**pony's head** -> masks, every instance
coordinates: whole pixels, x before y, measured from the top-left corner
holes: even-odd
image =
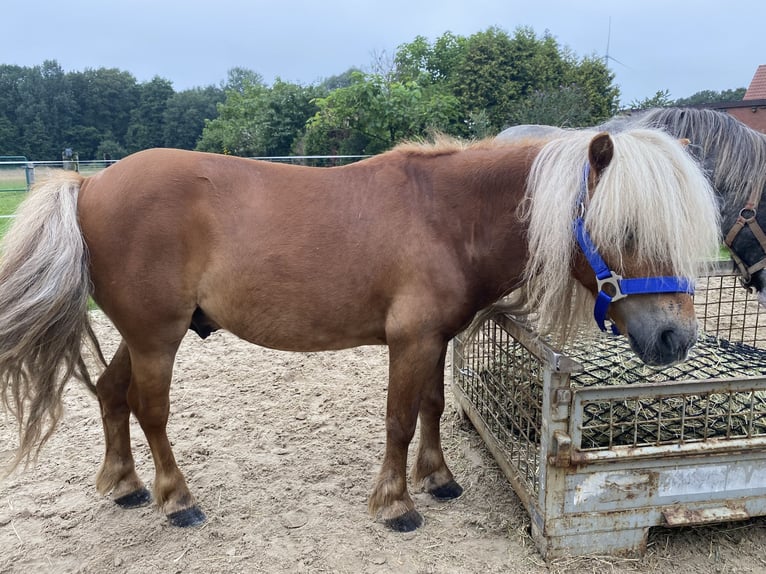
[[[766,239],[763,232],[766,227],[766,136],[750,128],[728,113],[707,109],[681,108],[658,108],[641,113],[633,122],[636,126],[661,128],[678,137],[688,138],[691,142],[691,148],[700,159],[721,199],[721,223],[726,243],[739,270],[744,286],[757,290],[760,303],[766,307]]]
[[[521,217],[528,218],[530,258],[525,276],[526,305],[537,313],[541,332],[557,334],[561,344],[593,313],[593,301],[600,288],[594,270],[575,239],[572,223],[580,216],[596,250],[611,271],[624,278],[673,277],[683,284],[692,285],[704,266],[716,254],[719,244],[718,211],[714,192],[697,164],[678,141],[661,131],[641,129],[611,135],[592,131],[568,132],[566,136],[549,141],[534,160]],[[691,295],[681,288],[678,292],[633,294],[609,304],[606,315],[628,339],[634,352],[647,364],[667,365],[684,359],[697,338],[697,324]],[[585,161],[588,166],[584,183],[582,177]]]

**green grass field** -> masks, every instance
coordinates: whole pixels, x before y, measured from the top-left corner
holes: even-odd
[[[24,171],[20,169],[3,167],[0,171],[0,216],[5,216],[12,215],[26,195],[26,182]],[[1,238],[13,219],[6,217],[0,217],[0,236]]]
[[[3,166],[0,170],[0,239],[12,222],[12,218],[3,216],[12,215],[26,196],[26,177],[23,169],[14,167],[10,168]],[[95,166],[86,166],[81,170],[81,174],[85,176],[89,176],[99,172],[104,168],[100,165]],[[51,169],[44,167],[36,170],[36,178],[44,177]]]
[[[5,191],[0,193],[0,215],[9,215],[13,214],[18,206],[26,196],[26,192],[18,191]]]
[[[18,206],[26,196],[26,192],[10,191],[0,191],[0,216],[12,215],[16,210]],[[12,219],[8,217],[0,217],[0,237],[2,237],[12,221]]]

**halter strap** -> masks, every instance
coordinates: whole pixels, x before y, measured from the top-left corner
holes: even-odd
[[[694,286],[690,281],[684,278],[673,276],[663,276],[626,279],[611,270],[599,253],[586,228],[583,217],[585,212],[588,195],[588,179],[590,171],[590,165],[586,161],[583,171],[580,194],[580,213],[573,223],[573,228],[576,239],[584,255],[588,261],[596,276],[598,292],[594,308],[594,318],[600,329],[606,331],[605,320],[609,305],[613,302],[634,294],[679,293],[694,294]],[[611,324],[612,334],[619,334],[616,324]]]
[[[745,206],[740,212],[736,221],[725,237],[724,241],[729,249],[732,258],[740,271],[740,280],[743,286],[749,289],[752,275],[758,271],[766,268],[766,235],[756,219],[757,213],[756,207],[760,194],[758,189],[754,189],[751,194]],[[743,230],[746,225],[753,235],[758,241],[764,254],[762,258],[753,265],[749,266],[734,252],[732,246],[738,234]]]

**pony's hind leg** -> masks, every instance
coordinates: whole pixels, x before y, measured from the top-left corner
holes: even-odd
[[[175,343],[159,350],[131,352],[132,372],[132,381],[128,398],[133,412],[141,426],[151,450],[155,466],[155,479],[153,491],[158,504],[173,526],[187,527],[202,524],[206,519],[205,515],[197,505],[176,462],[166,430],[168,420],[170,403],[169,394],[174,358],[180,339]]]
[[[420,439],[416,458],[412,473],[414,483],[420,486],[438,500],[449,500],[459,497],[464,490],[455,480],[446,463],[441,445],[440,434],[440,420],[445,407],[443,374],[446,351],[446,346],[440,360],[438,370],[431,378],[425,380],[421,395],[419,418],[420,422]]]
[[[131,378],[131,363],[127,345],[122,341],[111,361],[98,380],[97,389],[105,438],[105,453],[103,462],[96,479],[97,490],[103,494],[111,493],[114,501],[125,509],[147,505],[151,500],[151,495],[137,475],[131,449],[129,426],[130,409],[128,402],[128,390]]]

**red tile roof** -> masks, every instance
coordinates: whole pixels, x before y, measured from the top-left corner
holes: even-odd
[[[745,100],[766,99],[766,65],[759,65],[743,98]]]

